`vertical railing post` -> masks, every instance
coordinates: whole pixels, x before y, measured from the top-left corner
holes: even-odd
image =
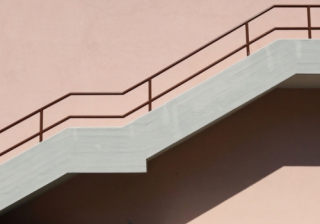
[[[311,9],[310,11],[310,6],[307,6],[307,10],[308,22],[308,38],[311,39],[312,38],[311,27],[311,11],[310,13]]]
[[[246,35],[246,42],[247,56],[251,55],[250,54],[249,38],[249,26],[248,22],[245,23]]]
[[[39,141],[42,142],[43,138],[43,110],[41,110],[40,113],[40,126],[39,137]]]
[[[149,100],[148,98],[149,101],[149,105],[148,103],[149,107],[149,111],[153,110],[152,109],[152,79],[150,78],[148,82],[148,94],[149,92],[148,96]]]

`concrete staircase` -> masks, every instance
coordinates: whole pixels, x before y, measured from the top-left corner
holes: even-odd
[[[147,160],[159,154],[216,122],[260,96],[276,87],[284,81],[297,74],[310,75],[316,77],[314,82],[319,82],[317,74],[320,74],[320,40],[278,40],[269,45],[165,104],[123,127],[117,128],[113,127],[99,128],[69,128],[42,142],[10,160],[0,166],[0,213],[30,198],[45,189],[52,187],[68,175],[78,173],[124,173],[147,172]]]

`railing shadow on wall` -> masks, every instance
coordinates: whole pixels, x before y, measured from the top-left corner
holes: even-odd
[[[9,148],[1,152],[0,156],[6,154],[16,148],[37,137],[39,137],[39,142],[43,142],[43,134],[62,123],[70,119],[89,119],[124,118],[132,114],[142,108],[147,106],[150,112],[152,109],[152,103],[156,100],[189,81],[238,52],[245,49],[248,57],[250,54],[250,45],[273,32],[281,30],[283,31],[294,30],[307,30],[308,38],[311,39],[313,30],[320,30],[320,27],[312,27],[311,22],[311,8],[320,8],[320,5],[273,5],[256,15],[230,30],[188,54],[149,77],[143,80],[122,92],[71,92],[42,107],[20,119],[5,127],[0,130],[0,133],[2,133],[35,115],[39,114],[39,132],[38,132]],[[124,95],[143,85],[147,83],[148,87],[147,95],[149,99],[135,108],[122,115],[70,115],[49,126],[44,129],[44,112],[46,109],[71,96],[117,96]],[[246,43],[242,45],[224,56],[208,65],[202,69],[155,96],[152,93],[152,83],[153,79],[201,51],[223,38],[243,27],[245,28],[245,33],[244,35]],[[258,36],[251,40],[249,35],[250,31],[249,27],[249,23],[259,17],[275,8],[306,8],[307,23],[307,27],[275,27]]]

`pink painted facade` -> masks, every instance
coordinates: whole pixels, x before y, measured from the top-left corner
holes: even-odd
[[[307,1],[289,0],[200,1],[147,1],[143,0],[123,1],[107,0],[77,1],[4,0],[0,2],[0,94],[2,98],[0,106],[0,124],[1,128],[69,92],[86,91],[121,91],[146,78],[186,54],[273,4],[320,4],[319,0]],[[51,211],[45,208],[56,196],[64,191],[79,193],[83,188],[76,189],[77,180],[81,186],[88,179],[97,185],[101,181],[116,181],[113,186],[106,186],[111,198],[109,204],[105,204],[97,199],[102,205],[101,209],[108,209],[111,204],[120,204],[115,214],[94,222],[107,221],[111,223],[126,223],[125,213],[140,220],[136,223],[236,223],[302,223],[320,223],[316,217],[319,200],[318,190],[319,182],[319,170],[315,167],[308,169],[303,166],[320,165],[316,162],[309,163],[307,157],[303,162],[283,163],[251,181],[252,176],[248,175],[248,184],[234,179],[231,184],[245,184],[241,187],[227,189],[227,183],[211,196],[216,198],[214,204],[210,199],[210,194],[202,194],[204,201],[195,197],[190,202],[188,195],[196,195],[200,185],[195,185],[185,188],[179,185],[189,185],[188,178],[183,177],[185,182],[176,183],[175,189],[167,188],[167,192],[157,191],[162,187],[166,189],[166,183],[155,187],[150,181],[158,182],[156,178],[175,162],[171,161],[181,144],[177,149],[151,161],[149,175],[156,175],[141,182],[154,188],[149,197],[139,199],[139,211],[133,211],[135,205],[132,201],[124,202],[128,198],[134,198],[134,192],[145,191],[136,180],[143,177],[123,177],[119,175],[109,177],[105,180],[101,177],[78,177],[29,204],[3,218],[14,220],[13,216],[29,219],[36,223],[41,223],[46,219],[50,219],[55,223],[61,222],[64,213],[60,210],[56,220],[50,218]],[[122,114],[141,103],[147,99],[147,86],[143,86],[126,96],[100,97],[73,97],[60,103],[45,111],[45,127],[70,114]],[[240,30],[155,80],[153,94],[157,94],[239,46],[245,43],[245,29]],[[307,26],[306,9],[292,9],[282,10],[276,9],[250,24],[250,37],[255,37],[275,26]],[[1,151],[38,131],[39,123],[38,116],[34,117],[0,136]],[[122,126],[148,111],[144,108],[126,119],[90,120],[72,120],[45,134],[45,139],[70,126]],[[220,65],[155,102],[156,107],[193,86],[245,57],[247,51],[243,50]],[[279,31],[254,44],[250,50],[254,52],[277,38],[307,38],[307,31],[280,32]],[[201,162],[199,160],[193,168],[181,165],[182,172],[192,168],[197,169],[189,172],[194,183],[202,174]],[[80,223],[75,212],[89,208],[91,197],[87,196],[84,207],[64,210],[73,214],[68,223]],[[37,143],[36,139],[0,159],[1,163]],[[127,184],[135,180],[132,192],[122,195],[114,189]],[[261,141],[249,143],[251,151],[273,140],[270,136],[264,136]],[[312,26],[320,26],[320,9],[312,9]],[[203,184],[213,188],[216,182],[206,182],[212,173],[203,174]],[[167,207],[165,202],[178,193],[179,197],[171,203],[177,203],[176,207]],[[229,122],[241,132],[241,126],[232,117],[223,122]],[[301,121],[306,122],[312,133],[318,133],[311,120]],[[213,127],[213,135],[218,135],[224,130],[219,128],[222,124]],[[196,150],[197,139],[211,131],[211,129],[193,140],[195,146],[188,151]],[[159,161],[160,174],[153,174],[152,166],[156,167]],[[293,96],[298,98],[301,94],[310,94],[315,99],[319,92],[302,93]],[[217,166],[207,161],[208,168],[213,171]],[[43,216],[33,216],[33,212],[41,211],[43,207]],[[320,31],[313,31],[313,38],[320,38]],[[289,153],[292,146],[288,143],[283,153]],[[65,201],[58,201],[72,207],[76,202],[71,199],[70,205]],[[279,114],[277,122],[281,125],[286,125]],[[319,108],[308,105],[313,112],[318,112]],[[227,141],[230,134],[226,131],[222,134]],[[294,168],[280,168],[287,165],[298,166]],[[93,213],[81,220],[94,218]],[[146,201],[150,202],[152,210],[148,210]],[[275,130],[260,135],[279,133]],[[151,216],[146,216],[155,210],[159,212]],[[315,137],[312,141],[314,145],[318,144]],[[259,104],[262,109],[264,104],[260,99]],[[130,210],[121,210],[121,205]],[[307,212],[310,218],[303,219]],[[165,178],[164,183],[173,181]],[[305,142],[301,139],[301,148]],[[123,187],[124,193],[129,190]],[[251,109],[243,109],[240,113]],[[112,198],[113,190],[116,197]],[[267,178],[257,183],[263,177]],[[185,157],[186,164],[189,157]]]

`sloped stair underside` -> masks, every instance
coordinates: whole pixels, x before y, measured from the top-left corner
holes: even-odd
[[[296,74],[320,74],[320,40],[278,40],[264,48],[163,105],[125,126],[118,128],[113,127],[99,128],[68,128],[52,137],[10,160],[0,166],[0,212],[29,195],[39,190],[50,183],[68,173],[117,173],[146,172],[146,161],[161,152],[189,137],[275,87],[282,82]]]

